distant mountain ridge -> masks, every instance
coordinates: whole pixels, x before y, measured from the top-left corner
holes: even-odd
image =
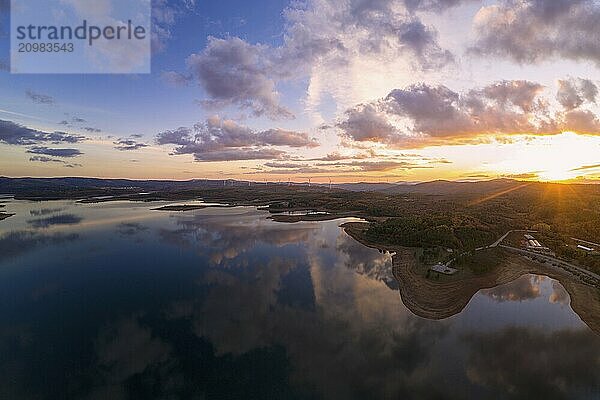
[[[245,187],[277,183],[271,182],[254,182],[248,181],[195,179],[184,181],[156,180],[114,179],[75,177],[39,178],[18,178],[0,177],[0,194],[6,194],[29,193],[72,189],[87,190],[99,190],[106,189],[117,190],[121,189],[147,191],[176,190],[190,190],[208,187],[232,186]],[[392,194],[454,195],[461,194],[478,194],[495,193],[523,187],[538,188],[544,185],[558,185],[556,184],[513,180],[504,178],[485,181],[459,181],[439,180],[417,183],[410,182],[386,183],[371,183],[367,182],[332,184],[331,188],[357,192],[378,192]],[[310,187],[314,189],[321,188],[325,190],[329,188],[328,184],[313,183]],[[309,186],[305,183],[292,183],[291,186]],[[595,185],[576,185],[580,186],[597,186]]]

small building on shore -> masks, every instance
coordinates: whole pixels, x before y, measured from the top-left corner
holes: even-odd
[[[436,272],[441,273],[447,275],[452,275],[459,271],[458,270],[450,267],[445,264],[441,263],[438,263],[430,267],[430,270]]]

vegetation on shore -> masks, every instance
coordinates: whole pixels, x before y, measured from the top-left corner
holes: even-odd
[[[287,211],[314,210],[328,213],[327,219],[342,216],[362,217],[370,222],[369,229],[364,234],[367,239],[380,245],[431,248],[438,247],[452,249],[457,255],[489,244],[508,230],[517,229],[534,229],[539,231],[540,240],[555,251],[559,257],[572,261],[594,272],[600,272],[600,256],[576,249],[570,238],[574,237],[600,244],[600,185],[584,185],[541,183],[527,183],[509,180],[496,180],[487,182],[463,183],[439,181],[417,185],[396,185],[381,191],[349,191],[321,186],[261,184],[252,184],[237,182],[196,181],[180,182],[156,181],[120,181],[90,180],[83,183],[73,178],[64,178],[68,180],[11,180],[2,192],[15,194],[16,198],[35,199],[73,198],[86,202],[121,200],[144,201],[183,201],[193,199],[236,205],[262,206],[282,220],[301,220],[309,217],[283,216]],[[326,218],[321,216],[310,216],[316,219]]]

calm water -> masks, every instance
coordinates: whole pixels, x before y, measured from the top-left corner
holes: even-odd
[[[391,256],[360,245],[338,228],[342,221],[289,224],[276,223],[266,219],[267,214],[252,208],[205,209],[187,213],[150,211],[159,204],[112,203],[85,205],[69,202],[8,202],[5,209],[18,215],[0,222],[0,399],[210,399],[289,398],[360,399],[373,398],[422,399],[600,399],[600,340],[569,307],[569,296],[559,283],[542,276],[525,276],[505,286],[479,292],[460,315],[441,321],[430,321],[414,316],[402,303],[391,274]]]

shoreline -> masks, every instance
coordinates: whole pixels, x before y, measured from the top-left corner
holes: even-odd
[[[0,221],[4,220],[15,215],[16,214],[10,213],[8,213],[0,212]]]
[[[393,252],[392,261],[392,273],[399,285],[399,292],[404,305],[416,315],[427,319],[440,320],[449,318],[463,311],[473,297],[481,290],[491,288],[509,283],[526,274],[542,275],[558,281],[565,289],[569,295],[571,308],[591,330],[600,336],[600,291],[595,287],[579,282],[566,272],[554,269],[528,259],[523,256],[507,253],[504,261],[495,269],[484,274],[448,282],[437,282],[426,278],[416,271],[417,263],[415,256],[415,249],[398,246],[382,245],[371,242],[362,235],[369,223],[363,223],[349,222],[341,226],[348,235],[365,246],[383,251]]]
[[[275,213],[267,209],[271,215],[267,218],[272,220],[276,222],[285,223],[309,222],[324,221],[329,221],[338,219],[351,218],[356,218],[365,219],[365,217],[358,214],[360,213],[342,213],[320,214],[289,215],[276,212]]]

